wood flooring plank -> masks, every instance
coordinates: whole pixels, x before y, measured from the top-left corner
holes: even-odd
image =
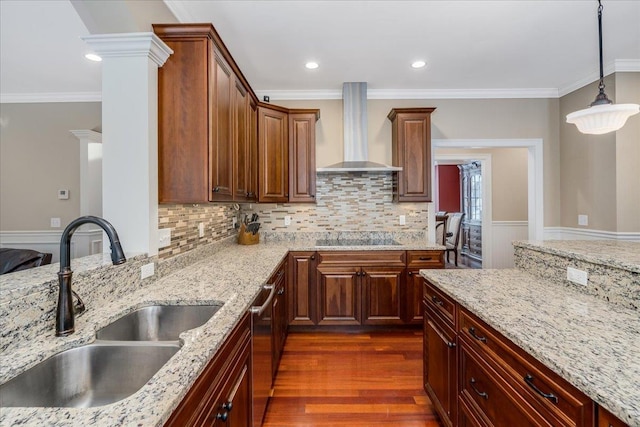
[[[410,330],[406,331],[375,331],[363,333],[307,332],[291,332],[287,339],[273,393],[262,427],[373,427],[442,427],[422,386],[422,331]]]

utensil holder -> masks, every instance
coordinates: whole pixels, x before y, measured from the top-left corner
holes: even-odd
[[[240,229],[238,235],[238,244],[243,245],[253,245],[259,243],[260,234],[258,233],[254,234],[246,231],[245,224],[241,224]]]

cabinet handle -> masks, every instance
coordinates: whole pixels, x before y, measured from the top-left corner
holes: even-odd
[[[454,342],[449,342],[447,341],[446,345],[450,348],[454,348],[456,347],[456,343]]]
[[[547,399],[554,402],[556,404],[558,404],[558,397],[551,393],[545,393],[538,388],[533,384],[534,378],[533,376],[527,373],[524,378],[524,380],[534,391],[542,396]]]
[[[233,403],[230,401],[227,402],[222,404],[222,409],[225,409],[227,411],[231,411],[233,408]]]
[[[431,257],[419,257],[419,260],[424,261],[430,260],[433,258]]]
[[[284,288],[282,288],[276,293],[279,295],[283,295],[285,292]]]
[[[220,191],[220,187],[218,186],[217,186],[213,188],[212,191],[214,193],[218,193]]]
[[[228,412],[225,411],[225,412],[221,414],[222,413],[217,413],[216,415],[216,419],[218,419],[224,422],[226,422],[228,418]]]
[[[477,340],[482,342],[486,342],[487,341],[486,337],[481,336],[477,335],[474,327],[470,327],[468,330],[470,335],[471,335]]]
[[[432,298],[433,303],[437,304],[435,305],[443,306],[443,301],[438,298],[437,296],[433,295]]]
[[[475,385],[476,383],[475,377],[474,379],[473,376],[470,380],[470,383],[471,387],[478,395],[486,400],[488,400],[488,395],[486,392],[482,392],[477,389]]]

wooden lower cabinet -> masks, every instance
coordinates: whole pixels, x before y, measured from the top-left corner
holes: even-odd
[[[290,252],[288,261],[289,265],[289,275],[287,283],[288,307],[289,324],[293,326],[310,326],[317,324],[316,307],[317,295],[315,283],[316,275],[316,257],[315,252]]]
[[[360,296],[360,267],[328,267],[320,264],[317,269],[317,283],[319,295],[318,301],[319,325],[359,325],[361,317],[360,314],[361,301]]]
[[[362,324],[367,325],[399,325],[404,323],[405,296],[406,289],[404,276],[405,272],[404,266],[400,267],[362,267],[360,274],[361,285],[362,289]]]
[[[443,269],[445,265],[444,260],[444,251],[440,250],[426,250],[424,251],[414,250],[407,252],[406,285],[407,287],[406,298],[406,315],[405,322],[412,324],[421,325],[423,322],[423,305],[422,300],[424,278],[418,273],[422,269]]]
[[[591,399],[463,307],[459,305],[439,289],[425,279],[424,286],[425,320],[424,325],[424,365],[425,387],[443,424],[447,426],[549,426],[594,427],[595,404]],[[452,359],[456,360],[453,373],[447,373]],[[453,398],[448,394],[451,390],[455,391]]]
[[[598,407],[598,416],[597,427],[628,427],[628,425],[615,416],[605,409],[601,407]]]
[[[165,426],[216,426],[220,425],[238,427],[251,427],[251,342],[250,317],[247,312],[238,324],[188,392],[184,399],[170,417]]]
[[[276,376],[283,349],[286,341],[288,324],[286,295],[287,261],[281,263],[276,272],[269,282],[274,284],[276,291],[272,304],[272,340],[273,344],[272,353],[272,373],[274,382]]]

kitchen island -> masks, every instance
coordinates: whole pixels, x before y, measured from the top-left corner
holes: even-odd
[[[87,305],[87,313],[76,319],[76,332],[68,337],[56,338],[53,333],[53,319],[42,315],[42,310],[51,310],[51,301],[55,300],[49,289],[56,291],[55,265],[34,275],[37,283],[30,285],[28,273],[1,278],[2,294],[3,348],[0,381],[4,382],[58,352],[94,342],[95,331],[139,307],[157,304],[221,304],[220,308],[210,320],[202,326],[180,334],[182,348],[139,391],[127,398],[109,405],[90,408],[0,408],[0,425],[67,426],[130,426],[160,426],[165,423],[238,322],[280,262],[291,251],[317,251],[316,240],[286,240],[249,246],[239,246],[233,238],[213,245],[200,255],[188,254],[166,262],[160,262],[157,269],[162,277],[157,280],[138,280],[140,266],[150,261],[143,256],[133,258],[123,266],[105,267],[96,283],[85,283],[79,276],[76,289]],[[321,250],[443,250],[442,246],[429,244],[421,240],[399,240],[400,244],[367,246],[323,246]],[[34,293],[50,294],[42,308],[28,306],[28,301],[35,300]],[[202,258],[193,263],[194,256]]]
[[[466,310],[476,316],[538,361],[630,426],[640,426],[640,312],[629,305],[629,299],[635,302],[640,291],[640,269],[637,262],[640,244],[628,242],[516,242],[516,269],[494,270],[422,270],[422,276]],[[586,289],[565,281],[567,266],[581,267],[594,276],[595,284],[589,281]],[[604,286],[606,276],[614,283]],[[605,257],[597,256],[604,250]]]

